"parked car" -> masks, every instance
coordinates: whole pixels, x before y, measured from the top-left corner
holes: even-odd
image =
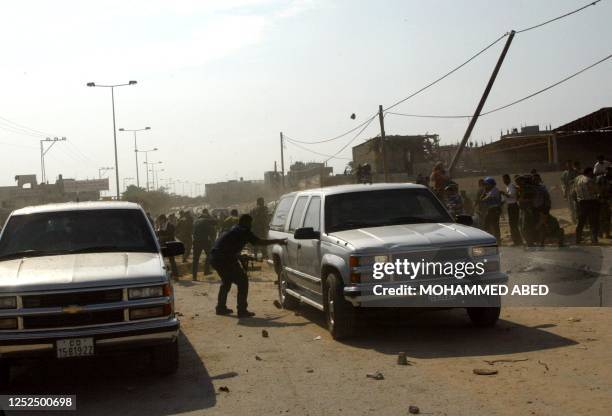
[[[185,250],[181,242],[168,242],[161,247],[143,210],[139,205],[125,202],[83,202],[44,205],[16,210],[9,217],[0,235],[0,382],[9,382],[11,365],[22,358],[45,357],[56,359],[97,356],[112,351],[133,349],[152,352],[152,368],[163,374],[175,372],[178,366],[178,342],[179,322],[175,316],[173,290],[163,257],[180,255]]]
[[[508,277],[499,270],[499,256],[495,238],[484,231],[471,227],[471,217],[465,216],[453,217],[426,186],[410,184],[366,184],[338,186],[291,193],[281,197],[270,224],[269,238],[288,238],[287,246],[270,246],[269,253],[278,276],[279,302],[286,308],[294,308],[301,302],[325,312],[329,329],[333,337],[337,339],[349,336],[354,332],[360,310],[368,306],[390,306],[394,300],[389,297],[373,296],[373,286],[379,283],[389,287],[418,282],[395,279],[377,280],[372,278],[372,260],[391,262],[400,259],[420,259],[426,254],[438,261],[463,261],[486,260],[486,273],[479,278],[481,283],[505,283]],[[500,315],[499,298],[495,297],[486,307],[467,307],[468,315],[474,323],[481,326],[494,325]],[[419,304],[434,307],[445,307],[444,299],[433,297],[414,298]],[[449,282],[448,276],[435,276],[427,282]]]

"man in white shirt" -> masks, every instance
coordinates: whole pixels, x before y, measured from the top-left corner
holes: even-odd
[[[612,164],[608,161],[607,161],[603,155],[599,155],[601,156],[598,156],[597,161],[594,166],[593,172],[595,176],[604,175],[607,173],[607,168]]]
[[[515,184],[511,182],[510,174],[503,174],[503,181],[506,186],[506,191],[501,193],[504,195],[507,209],[509,225],[512,239],[515,246],[523,245],[522,238],[519,229],[519,209],[517,197],[517,188]]]

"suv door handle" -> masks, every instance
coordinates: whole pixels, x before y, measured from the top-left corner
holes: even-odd
[[[297,246],[298,249],[301,249],[302,246],[301,243],[298,243]]]

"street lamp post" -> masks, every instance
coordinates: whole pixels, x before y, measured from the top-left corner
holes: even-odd
[[[147,161],[146,159],[143,163],[145,164],[147,172],[147,190],[148,192],[150,188],[149,185],[149,169],[151,169],[152,177],[152,182],[154,189],[155,187],[155,173],[154,166],[162,163],[161,161],[155,162],[148,162],[148,158],[147,156]],[[149,164],[150,165],[152,166],[150,168]]]
[[[114,150],[115,162],[116,193],[117,200],[121,199],[120,198],[119,176],[117,147],[116,130],[115,110],[114,101],[114,88],[123,86],[134,85],[138,82],[133,80],[123,84],[105,85],[99,85],[93,82],[90,82],[86,84],[89,87],[97,87],[110,88],[111,90],[112,109],[113,123]]]
[[[147,127],[139,129],[128,129],[120,128],[119,131],[132,132],[133,132],[134,138],[134,147],[135,157],[136,171],[136,175],[137,187],[140,187],[139,178],[139,169],[138,158],[137,137],[137,132],[142,131],[150,130],[151,128],[147,126]]]
[[[149,152],[153,152],[158,150],[158,148],[152,148],[154,149],[144,150],[138,150],[139,153],[144,153],[145,155],[145,161],[144,163],[146,167],[146,172],[147,176],[146,183],[146,190],[149,191],[149,170],[148,163],[149,165],[148,158],[148,154]]]

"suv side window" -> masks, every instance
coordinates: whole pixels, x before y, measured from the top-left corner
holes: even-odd
[[[289,227],[289,231],[292,232],[299,227],[300,221],[308,200],[308,196],[303,196],[298,198],[293,211]]]
[[[283,231],[292,204],[295,198],[294,196],[289,196],[281,199],[276,208],[270,223],[270,229],[278,231]]]
[[[307,209],[304,221],[303,227],[312,227],[314,231],[320,231],[320,218],[321,198],[317,196],[311,197],[311,199]]]

